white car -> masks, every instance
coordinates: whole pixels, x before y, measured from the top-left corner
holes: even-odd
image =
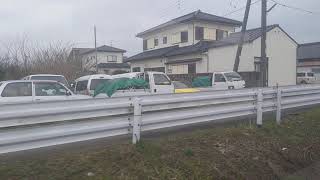
[[[74,95],[71,90],[69,90],[66,86],[61,83],[54,81],[30,80],[17,80],[13,81],[6,81],[0,82],[0,104],[12,103],[29,102],[55,101],[63,100],[82,99],[87,99],[91,97],[87,96],[79,95]]]
[[[297,75],[297,84],[312,84],[316,83],[316,78],[314,73],[312,72],[298,72]]]
[[[63,75],[47,74],[33,74],[35,75],[30,75],[23,78],[22,80],[43,80],[56,81],[61,83],[68,87],[70,87],[66,79]]]
[[[112,76],[103,74],[98,74],[94,75],[90,75],[81,77],[75,80],[75,86],[74,91],[76,94],[80,94],[93,96],[94,94],[94,90],[101,84],[107,82],[112,79]]]

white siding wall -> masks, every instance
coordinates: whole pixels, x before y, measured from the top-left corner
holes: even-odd
[[[233,69],[237,47],[238,46],[224,46],[226,47],[214,48],[209,50],[209,71],[211,72],[226,71],[232,71]],[[239,71],[241,72],[254,71],[254,52],[253,48],[254,48],[252,44],[245,44],[243,47],[242,55],[240,59]]]
[[[147,68],[166,67],[165,66],[165,59],[159,58],[155,58],[157,59],[153,59],[143,60],[131,62],[131,72],[132,70],[132,69],[136,67],[140,67],[142,72],[144,72],[144,69]]]
[[[267,33],[267,55],[269,58],[269,86],[274,86],[278,83],[280,85],[292,85],[296,84],[296,56],[297,44],[293,41],[279,28],[275,28]],[[210,64],[209,68],[211,72],[216,71],[232,71],[236,54],[237,46],[228,46],[224,47],[218,48],[213,48],[209,50],[209,54]],[[245,44],[243,48],[242,55],[240,58],[239,72],[243,72],[250,71],[254,71],[254,57],[260,57],[261,48],[261,38],[259,38],[253,42],[249,44]]]
[[[123,63],[123,53],[113,52],[98,52],[97,57],[98,55],[98,64],[101,63]],[[82,58],[83,66],[84,68],[89,69],[94,65],[94,67],[96,63],[95,56],[95,52],[93,52],[91,53],[85,54]],[[115,62],[109,62],[108,60],[108,56],[115,56],[117,57],[117,61]]]
[[[222,25],[210,23],[197,22],[186,24],[180,24],[168,27],[155,32],[149,34],[142,37],[145,40],[149,40],[148,44],[150,44],[155,38],[159,40],[159,45],[151,49],[154,49],[161,48],[176,45],[178,44],[174,42],[174,38],[171,37],[178,32],[180,38],[180,32],[184,31],[188,31],[188,42],[186,43],[177,43],[181,46],[185,46],[194,44],[199,42],[195,40],[194,32],[195,34],[194,28],[195,26],[199,26],[212,29],[220,29],[226,31],[230,33],[235,31],[235,28],[232,26]],[[163,37],[167,37],[167,44],[163,44]]]

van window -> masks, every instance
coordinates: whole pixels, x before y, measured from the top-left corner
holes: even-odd
[[[314,77],[314,73],[307,73],[307,76],[310,77]]]
[[[79,91],[77,92],[81,91],[85,91],[87,89],[88,81],[89,80],[85,80],[83,81],[78,81],[76,85],[76,91]]]
[[[221,74],[215,74],[215,82],[226,82],[226,81],[223,75]]]
[[[243,79],[242,78],[238,73],[234,72],[229,72],[231,73],[225,73],[225,77],[226,77],[228,81],[237,80],[239,81]]]
[[[161,74],[154,74],[153,77],[154,75],[154,79],[155,85],[171,85],[171,82],[165,75]]]
[[[300,77],[304,77],[305,75],[305,73],[297,73],[297,76]]]
[[[7,84],[3,91],[1,95],[3,97],[15,97],[28,96],[32,96],[32,86],[31,82],[18,82],[16,83],[11,83]]]
[[[65,96],[67,93],[67,89],[65,87],[58,83],[44,82],[36,82],[35,85],[35,95],[38,96]]]
[[[145,78],[144,78],[147,83],[149,83],[149,74],[147,73],[145,73]]]
[[[91,82],[90,86],[90,90],[95,90],[97,87],[99,85],[107,82],[111,80],[109,79],[92,79]]]

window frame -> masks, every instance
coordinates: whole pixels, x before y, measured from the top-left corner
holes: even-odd
[[[198,26],[196,26],[195,29],[195,40],[201,40],[199,41],[204,40],[204,27]]]
[[[89,80],[84,80],[80,81],[77,81],[76,84],[75,88],[75,92],[79,92],[84,91],[88,89],[88,86]],[[80,89],[77,88],[79,83],[80,82],[84,84],[83,82],[85,82],[85,89],[78,90]]]
[[[166,85],[170,85],[173,83],[171,81],[166,75],[162,74],[153,74],[153,76],[154,84],[158,86]],[[165,77],[165,79],[170,83],[166,84],[156,82],[156,78],[154,77],[159,76]]]
[[[162,39],[163,43],[162,41],[163,44],[167,44],[168,42],[167,36],[164,36]]]
[[[216,39],[217,41],[223,39],[224,37],[224,35],[225,31],[220,29],[216,29]],[[220,38],[220,36],[221,36],[221,37]]]
[[[45,97],[59,97],[66,96],[68,95],[68,91],[69,91],[65,86],[60,83],[56,82],[35,82],[33,83],[34,87],[34,96]],[[51,84],[53,86],[58,86],[56,85],[60,86],[59,90],[63,88],[65,90],[65,94],[61,94],[49,95],[38,95],[36,89],[37,89],[37,85],[39,85],[40,84]]]
[[[1,93],[1,97],[8,98],[23,97],[32,97],[33,95],[32,90],[33,92],[33,87],[32,82],[10,82],[12,83],[7,83],[3,89]],[[4,96],[4,94],[9,85],[13,85],[11,84],[29,84],[30,88],[30,93],[31,93],[30,95],[16,96]]]
[[[159,40],[160,39],[156,38],[154,40],[154,46],[159,46]]]
[[[187,43],[189,41],[189,37],[187,36],[189,36],[188,31],[181,31],[180,34],[180,42],[183,43]]]
[[[214,76],[214,83],[226,83],[227,82],[226,79],[223,74],[219,73],[216,73]],[[221,76],[224,80],[225,81],[217,81],[216,75],[217,77],[217,75]]]

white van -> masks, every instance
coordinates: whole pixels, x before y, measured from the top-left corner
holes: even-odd
[[[81,77],[75,80],[75,86],[74,91],[76,94],[80,94],[93,96],[94,95],[94,91],[99,84],[106,82],[112,79],[112,76],[104,74],[98,74],[94,75],[89,75]]]
[[[21,79],[24,80],[41,80],[56,81],[63,84],[69,88],[70,87],[66,79],[63,75],[46,74],[36,74],[34,75],[30,75],[23,78]]]
[[[298,72],[297,75],[297,84],[312,84],[316,83],[316,78],[314,73],[312,72]]]
[[[210,87],[204,87],[204,89],[208,88],[216,90],[223,90],[234,89],[238,89],[245,88],[245,82],[239,74],[235,72],[231,71],[229,72],[218,72],[210,73],[209,77],[210,79]],[[199,87],[197,88],[201,88],[201,89],[203,88]]]
[[[212,77],[212,87],[215,89],[219,90],[234,89],[238,89],[245,88],[245,82],[240,75],[236,72],[231,71],[229,72],[214,72]]]

